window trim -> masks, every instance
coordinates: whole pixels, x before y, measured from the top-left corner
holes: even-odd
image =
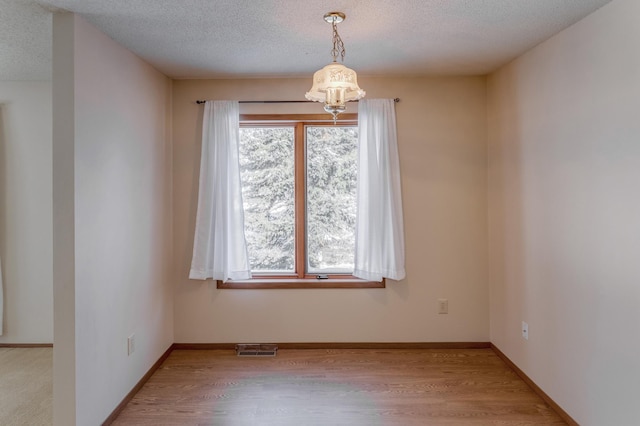
[[[363,280],[352,276],[347,276],[343,278],[318,279],[314,278],[289,278],[265,277],[255,278],[248,280],[232,280],[225,282],[217,280],[217,289],[345,289],[349,288],[353,289],[368,288],[386,288],[386,283],[384,279],[380,282]]]
[[[329,274],[328,278],[320,279],[314,274],[305,274],[306,262],[304,250],[296,250],[295,257],[298,272],[291,274],[258,275],[248,280],[232,280],[225,282],[217,280],[217,289],[318,289],[359,288],[386,288],[386,282],[383,278],[382,282],[364,280],[349,274]],[[240,114],[240,126],[249,127],[256,127],[274,125],[293,126],[296,141],[305,141],[305,125],[334,125],[333,121],[327,118],[326,114]],[[295,167],[295,232],[296,246],[301,243],[304,248],[306,239],[305,208],[305,185],[297,184],[306,180],[306,167]],[[294,148],[295,164],[305,164],[306,156],[304,144],[295,143]],[[357,125],[357,114],[353,113],[340,114],[337,124],[348,125]]]

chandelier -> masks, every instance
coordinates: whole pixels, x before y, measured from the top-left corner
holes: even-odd
[[[324,15],[324,20],[332,25],[333,33],[333,46],[331,52],[334,61],[313,74],[313,87],[305,94],[305,98],[312,101],[320,102],[324,102],[324,110],[333,116],[334,123],[336,123],[338,115],[346,110],[346,102],[358,100],[364,97],[366,93],[357,85],[357,76],[355,71],[346,67],[337,61],[338,55],[344,62],[345,50],[344,44],[337,31],[337,24],[343,21],[347,16],[341,12],[330,12]]]

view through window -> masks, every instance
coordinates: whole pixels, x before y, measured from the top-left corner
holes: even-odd
[[[283,124],[243,125],[240,130],[240,160],[242,189],[245,217],[245,232],[253,275],[303,277],[334,274],[349,275],[353,272],[354,262],[358,130],[356,124],[336,125],[296,122]]]

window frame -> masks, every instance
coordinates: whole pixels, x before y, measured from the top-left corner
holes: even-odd
[[[324,114],[240,114],[240,127],[249,127],[290,126],[294,128],[295,200],[295,255],[296,271],[292,274],[261,274],[247,280],[217,281],[217,288],[222,289],[298,289],[349,288],[385,288],[386,284],[384,278],[381,282],[364,280],[349,274],[328,274],[328,278],[318,279],[319,275],[306,273],[306,177],[305,126],[323,125],[330,126],[336,125],[351,126],[358,126],[357,114],[353,113],[340,114],[336,124]]]

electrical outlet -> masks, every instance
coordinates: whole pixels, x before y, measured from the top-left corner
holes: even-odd
[[[522,321],[522,337],[526,340],[528,340],[528,325],[526,322]]]
[[[448,314],[448,299],[438,299],[438,313],[441,314]]]
[[[135,334],[131,334],[127,339],[127,350],[128,356],[132,355],[135,350]]]

